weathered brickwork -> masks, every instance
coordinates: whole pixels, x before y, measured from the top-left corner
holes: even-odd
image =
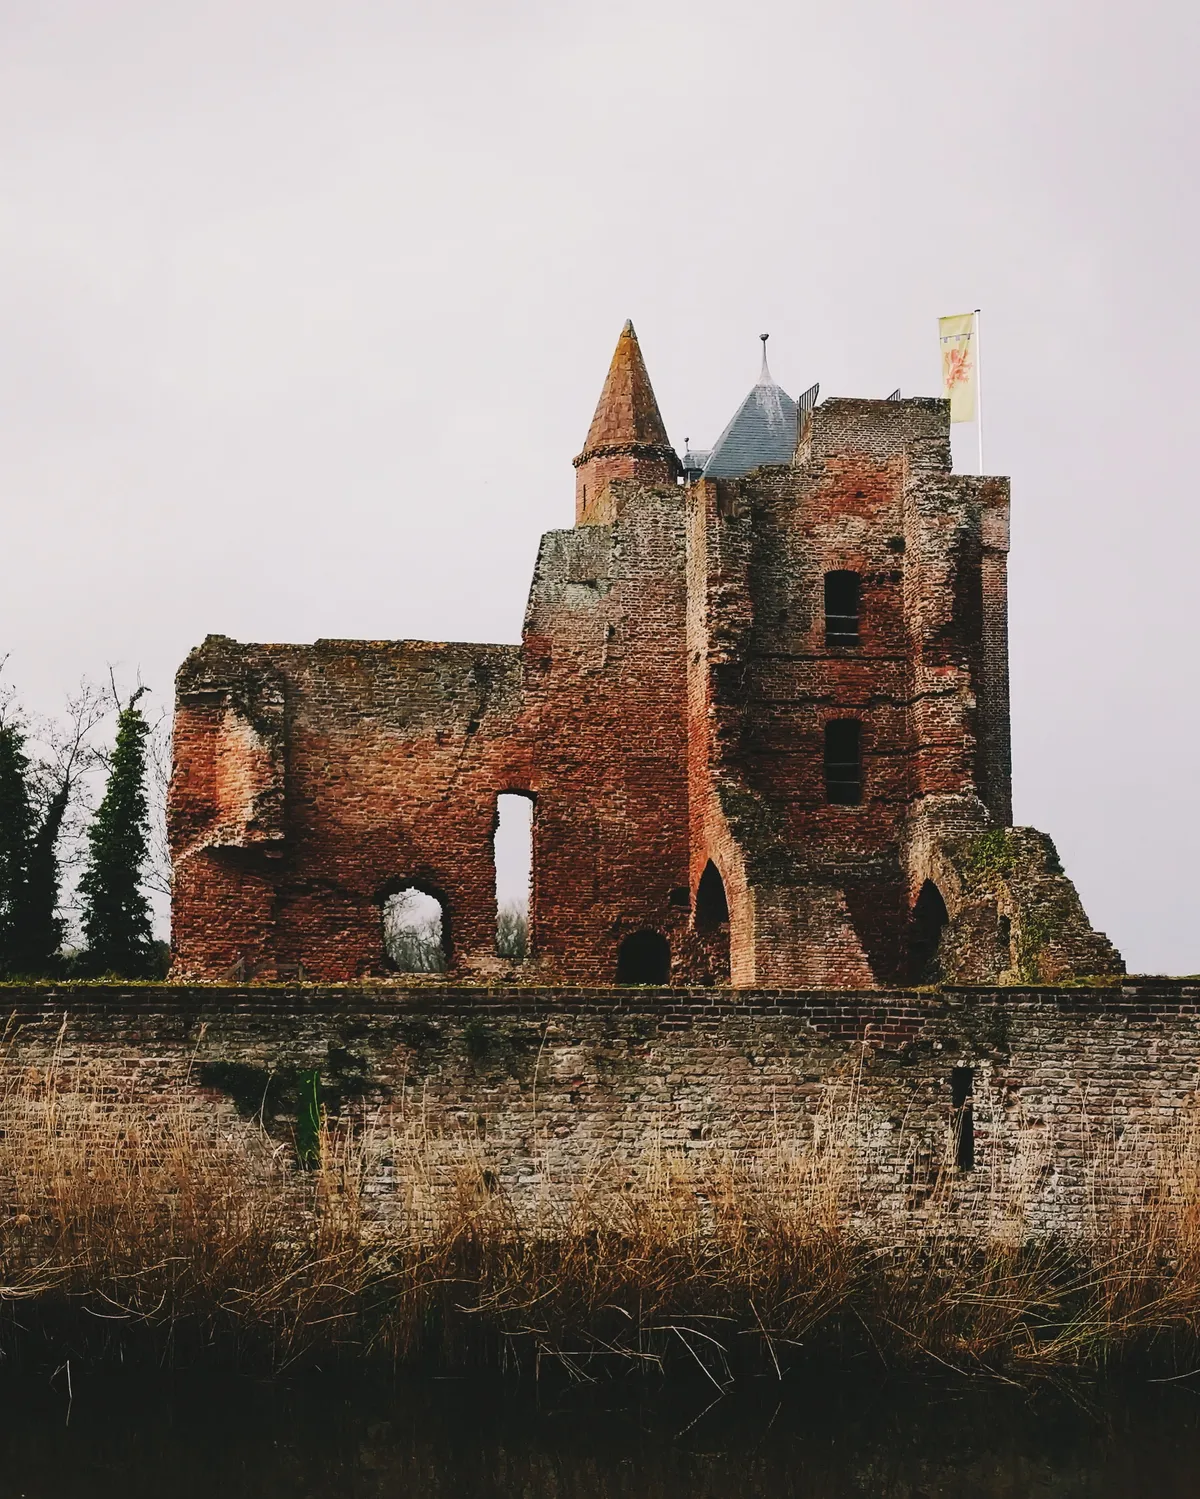
[[[311,646],[245,645],[212,636],[180,668],[170,818],[175,865],[174,972],[179,979],[313,979],[337,983],[387,975],[380,909],[392,893],[414,886],[438,897],[445,913],[446,981],[613,982],[624,942],[647,932],[668,945],[670,984],[857,988],[941,981],[1011,985],[1122,971],[1119,955],[1090,925],[1048,839],[1011,824],[1006,598],[1008,481],[951,473],[948,409],[942,400],[828,400],[804,412],[791,461],[719,480],[684,473],[668,440],[632,327],[623,332],[576,470],[576,527],[543,536],[519,646],[323,641]],[[535,801],[530,953],[519,967],[496,954],[493,846],[498,794],[521,792]],[[829,576],[851,580],[853,614],[831,612]]]
[[[58,1087],[167,1103],[181,1093],[233,1123],[240,1103],[243,1118],[256,1114],[271,1076],[318,1068],[330,1107],[369,1129],[418,1122],[431,1139],[468,1144],[519,1204],[545,1194],[568,1197],[604,1163],[615,1173],[638,1171],[651,1156],[806,1144],[816,1128],[835,1131],[847,1175],[847,1199],[863,1217],[921,1223],[935,1181],[949,1170],[957,1203],[979,1206],[994,1231],[999,1209],[1022,1231],[1086,1232],[1096,1214],[1140,1202],[1156,1167],[1195,1123],[1200,1084],[1200,984],[1140,979],[1110,988],[842,992],[501,988],[173,986],[0,989],[8,1018],[6,1063],[30,1079],[45,1075],[52,1059]],[[971,1169],[958,1169],[964,1095],[974,1133]],[[265,1122],[286,1140],[291,1121],[268,1114]],[[391,1191],[385,1158],[373,1191]]]

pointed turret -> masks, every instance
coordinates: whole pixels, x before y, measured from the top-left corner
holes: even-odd
[[[669,442],[631,320],[624,323],[582,452],[576,458],[576,524],[606,523],[616,516],[607,488],[613,479],[634,479],[651,486],[674,484],[681,471],[679,460]]]

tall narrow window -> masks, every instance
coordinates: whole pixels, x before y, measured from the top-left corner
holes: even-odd
[[[840,570],[826,573],[824,579],[825,633],[827,646],[856,646],[860,639],[860,576],[857,572]]]
[[[498,956],[516,960],[524,959],[529,949],[529,914],[532,871],[533,823],[533,798],[527,794],[507,793],[498,795],[494,839],[494,854],[496,885],[496,951]]]
[[[973,1119],[973,1093],[974,1069],[967,1067],[955,1067],[951,1073],[952,1118],[956,1164],[960,1170],[969,1171],[975,1168],[975,1149]]]
[[[861,723],[853,718],[828,721],[825,726],[824,765],[827,801],[833,804],[854,805],[862,801]]]

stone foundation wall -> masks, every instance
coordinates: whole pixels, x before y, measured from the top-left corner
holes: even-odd
[[[325,1107],[376,1127],[417,1122],[435,1138],[465,1138],[518,1204],[536,1189],[566,1198],[599,1166],[618,1181],[659,1150],[697,1160],[729,1150],[832,1139],[847,1174],[851,1209],[865,1223],[923,1220],[940,1172],[966,1217],[1019,1230],[1085,1232],[1097,1213],[1139,1202],[1192,1120],[1200,1081],[1200,983],[1140,978],[1117,987],[870,992],[474,988],[376,985],[346,987],[2,986],[7,1071],[39,1082],[54,1065],[60,1087],[100,1089],[108,1099],[171,1100],[182,1090],[194,1105],[235,1121],[252,1116],[267,1096],[267,1126],[287,1139],[298,1074],[319,1068]],[[969,1087],[974,1169],[956,1168],[963,1088]]]

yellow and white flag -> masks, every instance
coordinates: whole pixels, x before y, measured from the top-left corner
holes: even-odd
[[[970,422],[976,420],[978,382],[976,313],[964,314],[939,318],[943,395],[951,401],[951,423]]]

